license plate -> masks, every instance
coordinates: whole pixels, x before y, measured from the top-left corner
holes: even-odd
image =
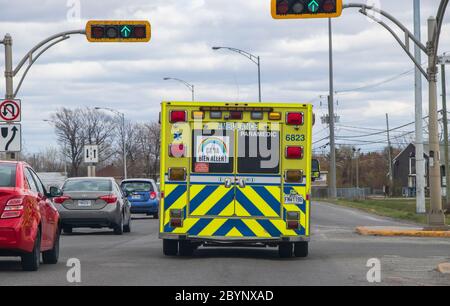
[[[139,195],[132,195],[132,200],[140,200],[141,198],[141,196]]]
[[[92,205],[92,201],[88,200],[79,200],[78,202],[78,206],[81,207],[91,207]]]

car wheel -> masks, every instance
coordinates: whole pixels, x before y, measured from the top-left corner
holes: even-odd
[[[122,235],[124,231],[123,217],[121,216],[119,225],[117,225],[114,229],[114,234],[117,235]]]
[[[308,247],[308,242],[298,242],[294,244],[294,251],[295,257],[303,258],[307,257],[309,252]]]
[[[189,257],[193,255],[195,248],[190,241],[189,241],[184,240],[179,242],[179,250],[180,256]]]
[[[279,246],[279,256],[282,258],[291,258],[293,255],[293,244],[291,243],[280,243]]]
[[[159,219],[159,215],[160,214],[156,213],[154,214],[153,215],[154,220],[155,219]]]
[[[71,227],[63,227],[63,230],[64,234],[72,234],[73,232],[73,228]]]
[[[58,230],[55,238],[54,245],[53,249],[49,250],[50,251],[43,252],[42,257],[43,255],[43,263],[46,264],[57,264],[59,259],[60,241],[60,231]]]
[[[22,269],[25,271],[37,271],[39,268],[40,264],[40,260],[41,236],[40,230],[38,230],[36,237],[34,246],[32,251],[29,253],[22,255],[21,259]]]
[[[176,256],[178,252],[178,241],[176,240],[172,240],[164,239],[163,242],[163,251],[164,255],[169,256]]]

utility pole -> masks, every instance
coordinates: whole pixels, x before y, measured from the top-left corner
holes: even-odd
[[[438,122],[437,95],[437,75],[438,71],[437,64],[437,60],[435,50],[438,45],[434,42],[434,38],[437,32],[437,21],[435,17],[430,17],[428,20],[428,38],[427,49],[429,50],[428,55],[429,96],[429,129],[430,163],[429,167],[430,179],[430,195],[431,207],[428,219],[428,223],[431,228],[439,228],[445,226],[446,221],[442,205],[441,171],[441,164]]]
[[[444,136],[444,143],[445,149],[444,147],[445,157],[444,155],[445,163],[446,189],[446,199],[444,207],[445,207],[446,211],[450,211],[450,193],[449,170],[449,144],[448,121],[447,107],[446,90],[446,74],[445,63],[441,64],[442,88],[442,98],[443,114]]]
[[[329,77],[330,91],[328,99],[329,117],[330,139],[330,158],[329,181],[329,196],[332,200],[337,198],[336,171],[336,159],[335,136],[335,124],[334,101],[334,82],[333,59],[333,50],[332,27],[332,22],[330,17],[328,21],[329,29]]]
[[[422,118],[423,118],[422,82],[422,75],[418,67],[415,67],[415,132],[416,180],[416,212],[419,214],[426,214],[425,195],[425,168],[424,147],[423,124]],[[414,36],[421,42],[421,19],[420,0],[414,0]],[[422,63],[421,54],[421,48],[415,43],[415,58],[418,63]]]
[[[392,190],[394,186],[393,181],[393,176],[392,157],[391,145],[390,136],[389,117],[389,116],[390,115],[386,114],[387,135],[388,147],[388,159],[389,165],[388,169],[389,173],[389,195],[392,195]]]

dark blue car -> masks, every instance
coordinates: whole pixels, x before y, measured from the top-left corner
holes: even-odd
[[[156,184],[154,180],[150,179],[129,179],[122,181],[121,186],[122,190],[128,195],[128,200],[131,205],[131,213],[136,214],[144,214],[151,215],[157,219],[158,217],[159,205],[160,201],[159,192]]]

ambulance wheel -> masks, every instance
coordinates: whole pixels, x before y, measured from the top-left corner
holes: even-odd
[[[176,256],[178,252],[178,241],[176,240],[172,240],[164,239],[163,242],[163,251],[164,255],[169,256]]]
[[[193,255],[195,248],[193,244],[189,241],[183,240],[179,242],[179,250],[180,256],[188,257]]]
[[[294,253],[295,257],[303,258],[307,257],[309,252],[308,247],[308,242],[298,242],[294,244]]]
[[[280,243],[279,246],[279,256],[282,258],[291,258],[293,255],[293,244],[291,243]]]

